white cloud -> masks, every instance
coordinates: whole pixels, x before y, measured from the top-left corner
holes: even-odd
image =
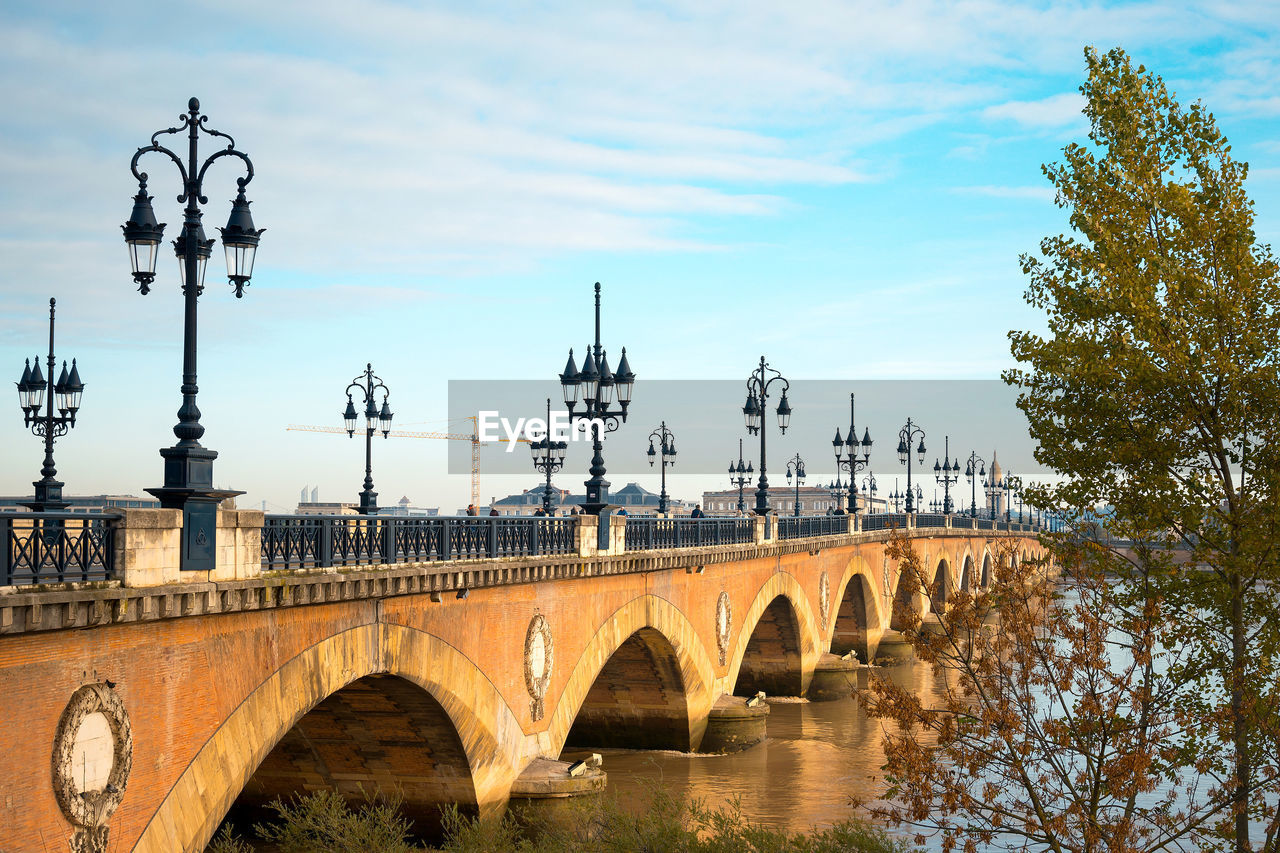
[[[1055,197],[1054,191],[1051,187],[1025,186],[976,185],[949,188],[951,192],[964,195],[976,195],[995,198],[1032,200],[1039,201],[1053,201]]]
[[[1006,120],[1015,122],[1025,127],[1042,128],[1056,128],[1081,121],[1081,112],[1085,103],[1083,96],[1078,93],[1064,93],[1037,100],[1029,101],[1009,101],[982,109],[982,116],[989,120]]]

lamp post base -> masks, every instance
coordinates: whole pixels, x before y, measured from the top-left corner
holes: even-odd
[[[34,500],[21,505],[37,512],[60,512],[70,505],[62,500],[62,491],[64,484],[51,478],[48,478],[33,482],[34,490]]]
[[[212,484],[212,464],[218,453],[205,448],[176,446],[159,450],[165,461],[165,486],[145,490],[160,501],[162,508],[183,510],[182,543],[179,568],[184,571],[210,571],[215,569],[217,516],[218,505],[227,498],[242,495],[243,491],[213,489]]]
[[[586,514],[597,515],[610,506],[608,499],[608,491],[610,483],[602,478],[593,478],[584,483],[586,490],[586,498],[582,506],[582,511]]]

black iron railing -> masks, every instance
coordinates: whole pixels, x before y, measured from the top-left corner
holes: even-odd
[[[915,526],[919,528],[924,527],[940,528],[946,526],[946,521],[947,515],[940,513],[918,513],[915,518]]]
[[[873,515],[864,516],[862,520],[862,531],[880,530],[892,528],[905,529],[906,523],[906,515],[899,513],[880,513]]]
[[[844,534],[849,533],[848,515],[820,516],[779,516],[778,521],[777,535],[780,540]]]
[[[630,551],[737,544],[746,544],[754,542],[754,522],[752,518],[681,518],[627,517],[625,532],[625,549]]]
[[[576,520],[566,517],[413,517],[268,515],[262,531],[262,563],[265,570],[298,569],[576,553]]]
[[[0,514],[0,530],[3,534],[3,546],[0,550],[0,586],[52,583],[99,581],[112,579],[114,571],[115,531],[119,516],[98,514],[14,512]]]

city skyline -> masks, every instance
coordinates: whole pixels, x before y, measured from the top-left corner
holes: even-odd
[[[139,493],[161,483],[159,448],[170,445],[179,398],[181,319],[177,266],[165,245],[150,296],[135,293],[119,229],[130,209],[129,157],[155,130],[171,125],[190,97],[255,160],[254,220],[267,230],[245,299],[232,299],[216,247],[201,304],[200,403],[218,485],[246,490],[241,506],[288,509],[302,484],[319,485],[326,499],[355,498],[362,462],[357,442],[285,432],[287,423],[340,424],[345,381],[370,361],[392,388],[398,430],[445,427],[448,379],[544,379],[551,396],[567,349],[590,338],[590,283],[604,282],[604,339],[626,345],[639,378],[632,420],[619,434],[635,444],[667,413],[644,406],[644,382],[693,376],[742,382],[762,352],[793,379],[992,379],[1011,364],[1004,333],[1043,322],[1023,301],[1017,255],[1065,226],[1038,165],[1057,160],[1064,144],[1086,138],[1078,92],[1085,44],[1124,46],[1188,101],[1203,98],[1251,171],[1261,241],[1277,242],[1280,100],[1266,95],[1277,66],[1267,46],[1280,24],[1269,4],[935,4],[787,12],[754,6],[552,7],[524,17],[499,8],[305,5],[185,7],[160,14],[143,3],[89,8],[56,3],[0,11],[7,46],[0,70],[12,107],[1,121],[0,241],[10,273],[0,295],[6,330],[0,352],[14,382],[25,358],[44,354],[47,298],[58,298],[58,359],[77,357],[86,387],[77,429],[57,444],[58,469],[70,495]],[[373,449],[377,491],[448,510],[467,504],[468,477],[447,474],[446,442],[384,442]],[[40,449],[14,406],[3,425],[3,494],[26,494],[39,473]],[[208,177],[209,229],[226,218],[237,173],[215,166]],[[177,178],[157,167],[150,187],[159,219],[178,229]],[[538,476],[482,479],[482,497],[505,495]],[[554,481],[579,493],[586,466],[572,459]],[[889,435],[877,434],[883,466],[893,468]],[[177,40],[198,21],[199,39]],[[706,478],[685,491],[723,485]]]

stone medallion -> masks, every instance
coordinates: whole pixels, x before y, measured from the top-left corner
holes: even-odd
[[[83,686],[76,691],[61,715],[55,737],[52,756],[52,783],[58,804],[65,817],[77,828],[70,841],[71,853],[104,853],[107,849],[109,819],[122,800],[132,764],[132,735],[128,716],[118,694],[107,683],[91,683]]]
[[[730,599],[727,592],[722,591],[718,598],[716,608],[716,633],[720,664],[725,665],[732,625],[732,615]]]
[[[822,628],[825,632],[828,626],[830,601],[830,595],[829,578],[828,573],[824,571],[820,577],[819,588],[819,603]]]
[[[527,689],[531,699],[531,714],[533,721],[540,721],[544,715],[544,696],[553,670],[554,658],[553,638],[546,619],[540,614],[536,614],[531,621],[527,630],[524,653],[524,672]]]

